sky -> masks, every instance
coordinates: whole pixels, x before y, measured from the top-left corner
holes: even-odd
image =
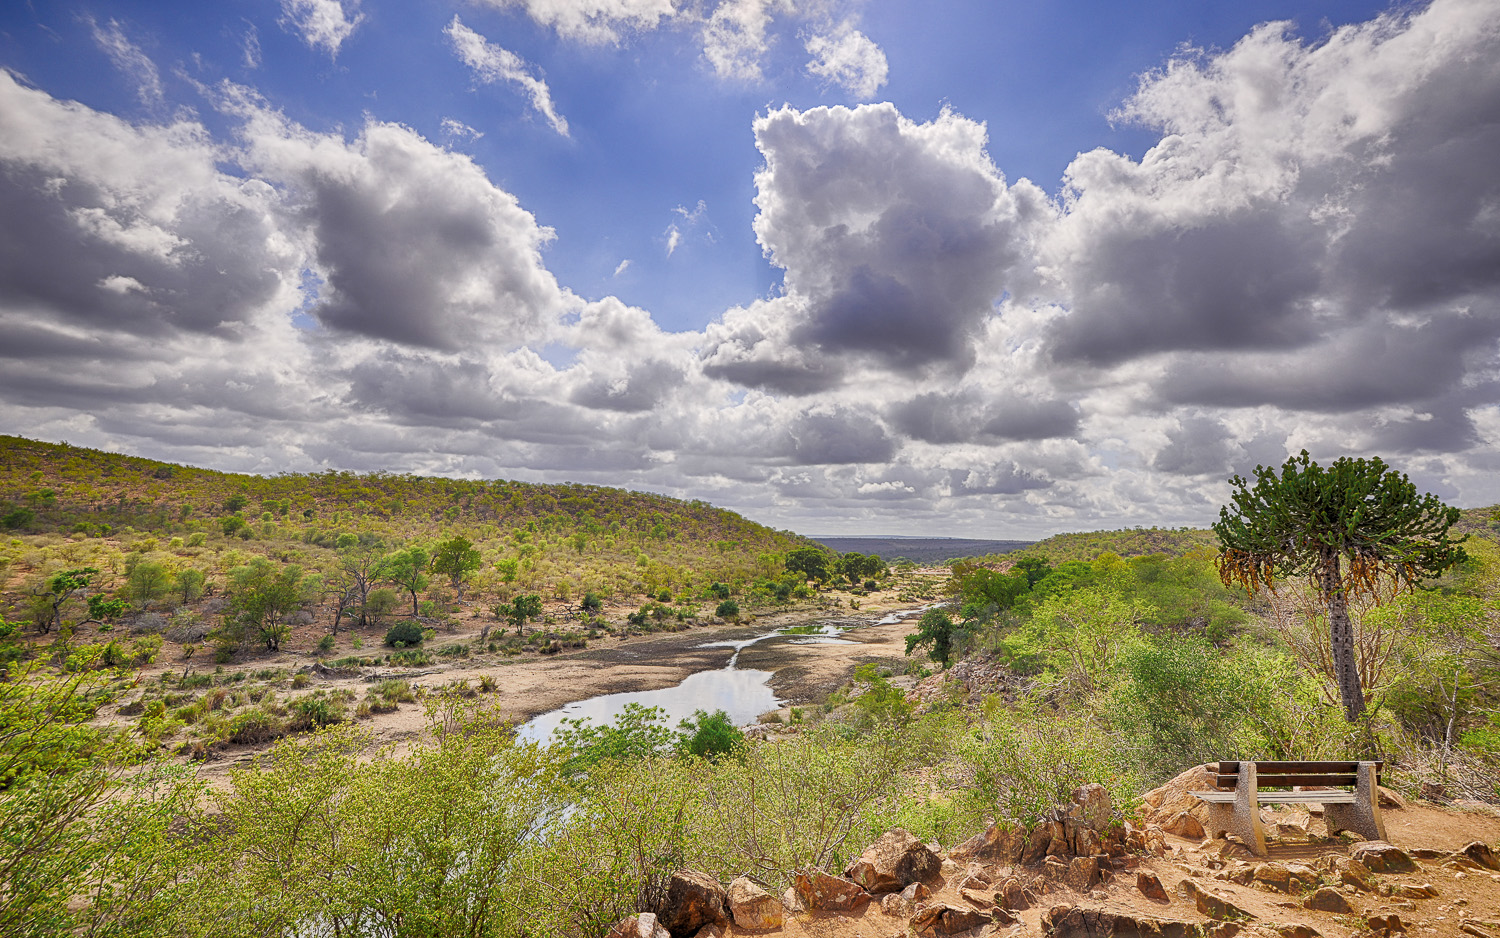
[[[1377,455],[1453,505],[1500,504],[1500,6],[1493,0],[1018,3],[1000,0],[227,0],[215,2],[23,2],[0,6],[0,431],[231,471],[269,473],[340,469],[612,485],[701,499],[798,533],[1028,538],[1081,529],[1209,524],[1227,499],[1230,477],[1307,450],[1318,460]]]

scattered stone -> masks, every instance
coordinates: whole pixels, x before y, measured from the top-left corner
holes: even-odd
[[[995,893],[974,889],[960,889],[959,896],[974,907],[978,909],[987,911],[995,907]]]
[[[726,889],[715,878],[697,871],[683,870],[673,874],[668,884],[665,906],[658,921],[676,938],[692,935],[707,924],[728,924],[729,912]]]
[[[1399,810],[1407,808],[1406,801],[1401,795],[1383,786],[1377,786],[1378,797],[1380,806],[1386,808],[1391,808]]]
[[[1156,873],[1142,870],[1137,872],[1136,881],[1136,888],[1145,897],[1156,902],[1170,902],[1170,898]]]
[[[872,894],[897,891],[914,882],[930,878],[939,872],[942,861],[930,848],[909,832],[902,829],[894,829],[881,837],[849,865],[845,872],[846,876]]]
[[[1370,915],[1367,920],[1368,927],[1373,931],[1382,931],[1390,933],[1403,932],[1407,930],[1399,915],[1392,913]]]
[[[1322,877],[1315,869],[1301,864],[1287,864],[1287,869],[1293,883],[1297,888],[1306,889],[1316,887],[1322,883]]]
[[[917,910],[910,920],[911,927],[921,936],[953,935],[992,922],[990,913],[938,903]]]
[[[1299,923],[1295,924],[1286,924],[1276,923],[1261,926],[1279,938],[1321,938],[1320,934],[1316,929],[1309,925]]]
[[[759,930],[780,927],[783,921],[784,911],[783,903],[747,877],[741,876],[732,881],[727,892],[727,904],[735,925],[748,930]]]
[[[657,916],[652,913],[640,913],[623,919],[615,924],[607,934],[605,938],[671,938],[670,933],[658,923]]]
[[[926,898],[930,895],[930,891],[925,884],[919,882],[908,885],[900,894],[900,896],[910,902],[917,902]]]
[[[1465,846],[1459,854],[1490,870],[1500,871],[1500,856],[1485,843],[1475,841]]]
[[[1204,927],[1190,922],[1160,919],[1098,909],[1062,905],[1051,908],[1041,919],[1043,933],[1050,938],[1144,938],[1197,938],[1202,935],[1217,938],[1231,938],[1240,931],[1239,923],[1219,923]]]
[[[900,918],[908,916],[912,909],[912,903],[900,894],[896,893],[887,893],[880,898],[880,906],[883,913],[888,916]]]
[[[954,848],[949,854],[950,858],[958,862],[973,860],[997,861],[1012,864],[1019,862],[1026,845],[1025,832],[1016,825],[1005,822],[999,822]]]
[[[1377,873],[1390,873],[1413,872],[1417,869],[1411,857],[1399,848],[1385,841],[1363,841],[1352,845],[1350,856],[1365,866],[1369,871]]]
[[[1392,889],[1391,895],[1396,898],[1416,900],[1438,897],[1438,891],[1430,884],[1415,885],[1411,884],[1395,884]]]
[[[1334,888],[1325,886],[1316,891],[1303,902],[1304,907],[1311,910],[1329,912],[1340,914],[1350,914],[1356,911],[1345,896]]]
[[[871,900],[871,895],[859,885],[849,880],[831,876],[819,870],[798,870],[795,875],[794,887],[804,906],[810,910],[846,912],[858,909]]]
[[[1459,929],[1462,932],[1475,938],[1495,938],[1495,933],[1480,927],[1474,922],[1465,920],[1460,922]]]

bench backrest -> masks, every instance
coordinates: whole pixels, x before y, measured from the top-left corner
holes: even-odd
[[[1356,786],[1359,761],[1337,762],[1255,761],[1257,788],[1269,788],[1299,786]],[[1236,786],[1241,763],[1236,761],[1220,761],[1217,765],[1216,786],[1221,789],[1232,789]],[[1376,762],[1377,784],[1384,762]]]

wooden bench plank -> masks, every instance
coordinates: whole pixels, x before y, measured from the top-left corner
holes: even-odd
[[[1357,776],[1352,773],[1345,775],[1325,774],[1267,775],[1258,773],[1257,779],[1258,787],[1263,788],[1302,786],[1352,786],[1357,784]],[[1237,783],[1238,775],[1217,775],[1215,783],[1219,788],[1233,788]]]
[[[1360,763],[1355,761],[1332,762],[1258,761],[1255,763],[1258,775],[1294,773],[1305,774],[1332,773],[1355,773]],[[1240,761],[1219,761],[1216,766],[1217,774],[1234,775],[1239,772]],[[1377,772],[1383,770],[1384,762],[1375,762]]]

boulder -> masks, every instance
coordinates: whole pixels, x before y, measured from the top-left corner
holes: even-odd
[[[1255,867],[1253,874],[1253,880],[1259,884],[1283,892],[1290,892],[1292,879],[1289,871],[1282,863],[1268,862]]]
[[[920,936],[925,937],[958,934],[991,922],[992,918],[991,914],[974,909],[937,903],[917,910],[910,920],[911,927]]]
[[[925,844],[904,829],[894,829],[881,837],[850,864],[844,874],[872,894],[897,891],[914,882],[930,878],[938,873],[941,867],[941,859]]]
[[[995,908],[995,892],[981,889],[969,888],[960,888],[959,893],[961,898],[975,908],[986,911]]]
[[[1342,859],[1334,865],[1341,884],[1360,892],[1370,892],[1374,890],[1375,886],[1370,877],[1370,871],[1359,861],[1351,859]]]
[[[1391,844],[1383,841],[1366,841],[1353,844],[1350,854],[1351,858],[1358,861],[1372,873],[1391,873],[1412,872],[1416,870],[1415,863],[1408,854]]]
[[[1068,887],[1080,893],[1087,893],[1099,881],[1098,864],[1094,857],[1075,857],[1071,862],[1063,880]]]
[[[909,902],[914,903],[925,899],[930,895],[930,891],[925,884],[918,882],[909,885],[900,893],[901,897]]]
[[[1161,829],[1166,832],[1181,837],[1202,840],[1205,836],[1205,831],[1199,818],[1186,811],[1180,811],[1165,820],[1161,825]]]
[[[784,915],[782,901],[745,876],[740,876],[731,882],[726,897],[729,912],[736,926],[748,930],[761,930],[781,927]]]
[[[1017,877],[1011,876],[1004,880],[996,890],[997,897],[1001,905],[1008,910],[1018,910],[1027,908],[1028,904],[1025,889]]]
[[[1418,900],[1438,897],[1438,889],[1430,884],[1409,884],[1401,883],[1392,886],[1389,895],[1401,899]]]
[[[687,938],[707,924],[724,925],[730,921],[726,889],[713,877],[697,871],[683,870],[674,873],[668,883],[666,899],[658,921],[676,938]]]
[[[671,938],[670,933],[660,925],[654,913],[640,913],[621,920],[615,924],[604,938]]]
[[[1145,897],[1156,902],[1170,902],[1170,898],[1158,876],[1150,871],[1141,870],[1137,872],[1136,881],[1136,888]]]
[[[859,885],[849,880],[832,876],[817,870],[806,871],[800,870],[795,873],[794,887],[805,908],[816,911],[849,912],[860,908],[871,900],[871,895]]]
[[[880,906],[883,913],[887,916],[901,918],[909,915],[912,908],[912,903],[900,894],[894,893],[887,893],[880,898]]]
[[[1205,927],[1190,922],[1160,919],[1110,910],[1062,905],[1054,907],[1044,914],[1041,920],[1042,932],[1049,938],[1174,938],[1197,938],[1210,934],[1217,934],[1214,930],[1235,923],[1222,923]]]
[[[782,904],[787,913],[792,914],[800,914],[807,911],[807,907],[795,886],[789,886],[784,892],[782,898]]]
[[[1303,905],[1306,909],[1342,914],[1352,914],[1355,910],[1346,897],[1334,888],[1325,886],[1320,888],[1304,900]]]
[[[1372,931],[1390,933],[1404,933],[1408,929],[1397,914],[1392,913],[1370,915],[1367,919],[1367,925]]]
[[[1026,836],[1024,831],[1016,825],[1006,822],[998,822],[951,850],[949,855],[954,861],[963,862],[974,860],[992,861],[1013,864],[1020,861],[1026,845]]]
[[[724,932],[718,925],[712,924],[708,924],[694,934],[693,938],[724,938]]]

